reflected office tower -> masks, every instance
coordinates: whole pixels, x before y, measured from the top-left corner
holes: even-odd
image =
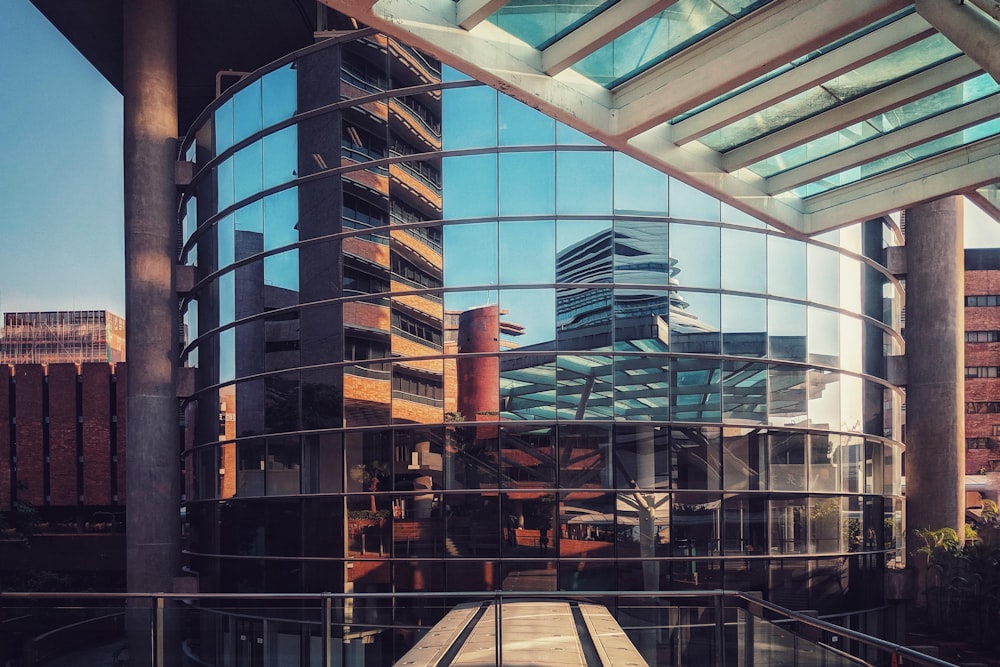
[[[452,591],[598,591],[721,588],[760,591],[770,600],[879,632],[883,573],[901,557],[900,390],[886,381],[885,354],[899,354],[900,285],[880,264],[885,246],[898,242],[891,220],[877,220],[802,241],[740,213],[396,42],[366,30],[344,32],[250,74],[207,108],[183,143],[181,158],[194,163],[194,180],[184,193],[182,261],[199,276],[182,309],[189,334],[183,357],[195,376],[195,391],[186,404],[187,558],[204,591],[393,593],[418,590],[429,595],[378,604],[357,601],[336,610],[334,647],[343,665],[389,665],[444,613],[437,603]],[[193,646],[205,664],[251,664],[312,664],[322,647],[320,620],[294,610],[202,614]],[[669,638],[647,634],[635,641],[645,652],[670,651]],[[632,630],[657,620],[620,618]]]

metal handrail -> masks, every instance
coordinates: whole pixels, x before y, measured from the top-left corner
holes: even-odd
[[[456,591],[373,593],[180,593],[164,592],[148,593],[126,592],[121,593],[91,592],[0,592],[0,608],[14,601],[68,600],[76,603],[87,600],[148,600],[152,608],[160,608],[168,600],[189,602],[205,600],[252,601],[316,601],[326,610],[336,600],[379,599],[425,599],[430,595],[443,600],[454,599],[492,600],[499,607],[505,598],[522,600],[543,599],[567,599],[642,598],[663,601],[714,598],[720,601],[740,601],[737,606],[752,614],[752,605],[779,615],[784,619],[763,619],[771,622],[792,621],[878,649],[907,659],[907,664],[927,665],[934,667],[955,667],[954,664],[901,645],[788,609],[744,592],[724,589],[660,591],[498,591]],[[819,644],[825,648],[835,649],[826,644]]]

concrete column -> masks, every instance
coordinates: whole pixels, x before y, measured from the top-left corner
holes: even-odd
[[[179,502],[180,498],[178,412],[174,383],[177,306],[172,279],[175,249],[176,192],[173,181],[177,131],[176,35],[176,0],[130,0],[124,3],[124,57],[123,61],[124,129],[125,243],[128,376],[127,415],[127,584],[129,592],[171,592],[179,567]],[[128,636],[133,664],[147,664],[151,658],[149,626],[141,627],[143,613],[132,612]]]
[[[906,425],[906,516],[908,534],[914,529],[952,527],[961,535],[964,528],[964,276],[963,199],[956,195],[906,210],[907,275],[906,282],[906,355],[908,366]],[[913,551],[912,539],[908,539],[908,551]]]

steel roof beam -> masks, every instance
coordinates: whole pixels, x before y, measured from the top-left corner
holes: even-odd
[[[542,70],[550,76],[557,74],[616,38],[675,3],[678,0],[629,0],[629,2],[619,2],[583,24],[564,37],[544,49],[542,53]]]
[[[1000,82],[1000,23],[982,11],[973,6],[952,0],[916,0],[915,5],[919,14],[954,44],[963,51],[995,80]]]
[[[976,124],[1000,117],[1000,92],[990,96],[905,127],[778,174],[766,179],[766,191],[773,195],[788,191],[794,188],[846,170],[854,166],[866,164],[873,161],[956,132]]]
[[[978,74],[980,70],[975,63],[963,55],[863,96],[842,104],[785,128],[764,136],[725,153],[722,160],[723,169],[730,172],[745,167],[853,124],[961,82]]]
[[[687,48],[648,71],[619,86],[615,91],[615,106],[619,108],[616,134],[633,136],[750,81],[908,5],[904,0],[797,0],[772,3]]]
[[[684,144],[768,107],[777,101],[789,98],[803,91],[929,36],[936,32],[919,15],[911,14],[771,79],[672,125],[672,136],[675,143]]]
[[[807,211],[805,217],[805,233],[814,233],[961,192],[967,192],[1000,180],[1000,136],[995,136],[911,164],[804,200]]]

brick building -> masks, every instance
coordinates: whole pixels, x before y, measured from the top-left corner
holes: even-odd
[[[124,320],[106,311],[76,311],[72,312],[9,313],[5,318],[3,359],[0,363],[0,589],[45,589],[65,583],[111,589],[122,586],[124,573],[126,367],[124,361]],[[32,363],[13,363],[22,358]]]
[[[1000,472],[1000,249],[970,249],[965,251],[965,337],[966,465],[967,475],[982,472]]]

